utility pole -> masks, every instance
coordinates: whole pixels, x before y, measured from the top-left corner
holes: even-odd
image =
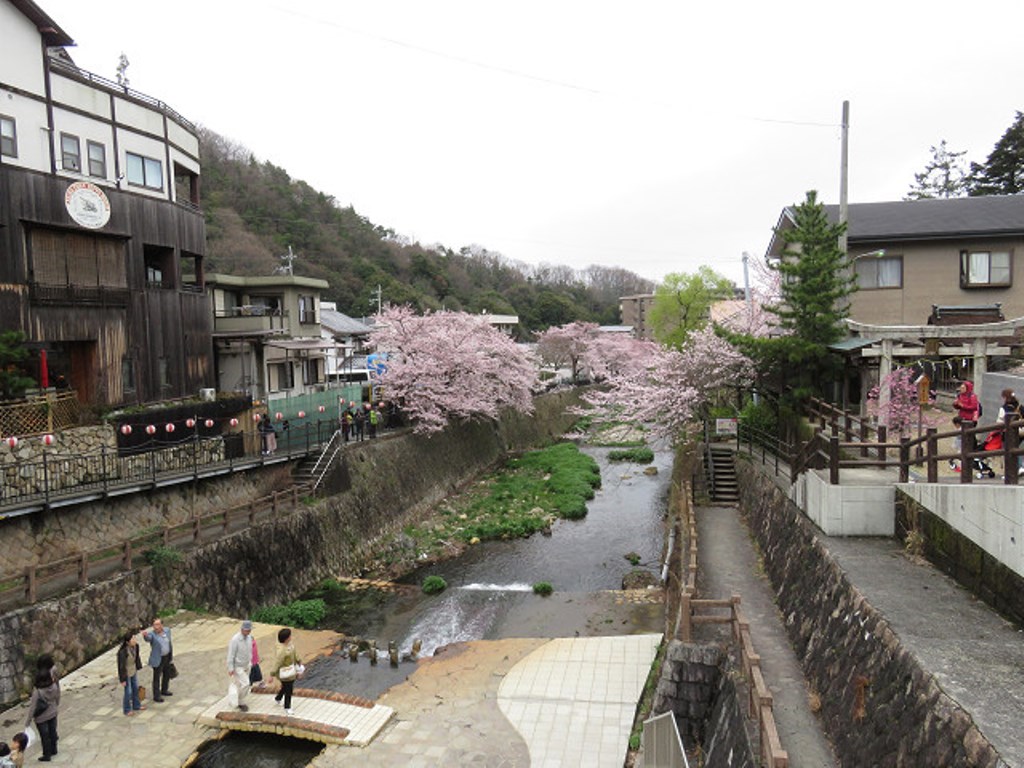
[[[841,139],[840,195],[839,208],[839,222],[842,226],[848,219],[848,150],[849,128],[849,109],[850,105],[848,100],[844,100],[842,106]],[[845,231],[840,236],[839,246],[845,256],[847,252],[847,235]]]
[[[754,318],[751,291],[750,290],[748,264],[750,256],[748,252],[744,251],[742,255],[744,286],[744,295],[748,313],[748,332],[753,334],[753,322]]]
[[[375,291],[371,292],[371,297],[369,302],[371,306],[376,302],[377,310],[377,314],[380,315],[382,310],[382,288],[379,283]]]

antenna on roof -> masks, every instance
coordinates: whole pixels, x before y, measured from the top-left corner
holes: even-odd
[[[293,261],[298,257],[294,253],[291,246],[289,245],[287,254],[281,255],[279,258],[285,263],[273,269],[273,274],[285,274],[290,276],[293,275]]]
[[[119,85],[125,88],[130,84],[126,74],[127,67],[129,66],[129,61],[126,55],[122,52],[119,58],[118,64],[116,68],[116,80]]]

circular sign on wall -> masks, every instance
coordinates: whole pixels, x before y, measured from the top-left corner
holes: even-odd
[[[109,200],[101,188],[93,183],[81,181],[70,184],[65,193],[65,203],[68,213],[75,222],[84,227],[91,229],[99,229],[106,225],[110,218],[111,210]]]

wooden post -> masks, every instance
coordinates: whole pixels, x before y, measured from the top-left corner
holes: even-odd
[[[88,583],[88,553],[83,551],[79,556],[79,585],[85,587]]]
[[[271,498],[271,508],[272,516],[276,519],[278,512],[278,491],[272,491]]]
[[[968,439],[973,442],[974,438],[973,434],[967,435],[967,427],[961,422],[960,429],[960,459],[961,463],[960,480],[961,484],[971,484],[973,481],[973,472],[972,459],[968,457],[969,450]]]
[[[132,547],[132,543],[130,539],[126,539],[123,543],[122,562],[122,570],[129,572],[132,570],[132,560],[133,556]]]
[[[195,542],[199,542],[201,535],[201,531],[202,527],[201,522],[201,518],[197,517],[193,517],[192,519],[193,539]]]
[[[689,591],[684,588],[682,595],[680,611],[681,611],[681,626],[680,628],[681,640],[688,643],[692,641],[691,598]]]
[[[860,454],[862,458],[868,458],[868,450],[867,445],[869,432],[867,423],[865,421],[861,421],[859,431],[859,439],[862,445],[860,449]]]
[[[36,602],[37,598],[37,577],[36,568],[33,564],[25,568],[25,597],[27,602],[32,603]]]
[[[879,461],[884,463],[886,460],[886,452],[887,430],[886,425],[879,425],[877,432],[878,434],[878,457]]]
[[[1017,454],[1011,453],[1020,447],[1020,441],[1018,428],[1009,426],[1013,419],[1012,414],[1005,417],[1006,425],[1004,431],[1004,483],[1010,485],[1017,485],[1019,481],[1019,471],[1018,464],[1020,459]]]
[[[248,521],[250,526],[255,525],[256,515],[256,506],[255,501],[250,501],[248,508]]]
[[[839,453],[839,438],[834,435],[829,438],[829,482],[833,485],[838,485],[840,480]]]
[[[927,448],[926,451],[928,459],[927,462],[927,481],[930,483],[938,483],[938,462],[936,458],[938,451],[937,431],[935,427],[929,427],[926,431]]]
[[[165,526],[163,530],[163,546],[170,546],[170,526]]]

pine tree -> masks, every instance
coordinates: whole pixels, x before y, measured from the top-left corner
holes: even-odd
[[[829,222],[815,191],[809,191],[805,201],[794,208],[794,227],[780,233],[785,245],[780,260],[771,266],[780,273],[780,301],[768,310],[778,318],[778,327],[789,335],[767,341],[762,347],[771,364],[780,366],[784,377],[792,381],[791,373],[795,368],[797,396],[813,391],[824,392],[834,373],[836,362],[827,347],[846,336],[843,321],[849,314],[849,297],[856,289],[854,272],[846,254],[839,248],[839,240],[847,225]]]
[[[1018,194],[1024,191],[1024,113],[1017,111],[1014,122],[995,145],[984,164],[971,163],[971,176],[969,186],[969,195],[974,196],[1011,194]]]
[[[944,138],[938,146],[930,146],[931,158],[921,173],[915,174],[915,181],[904,200],[914,200],[934,198],[953,198],[963,196],[967,191],[969,179],[965,163],[962,159],[966,151],[953,152],[948,149]]]

